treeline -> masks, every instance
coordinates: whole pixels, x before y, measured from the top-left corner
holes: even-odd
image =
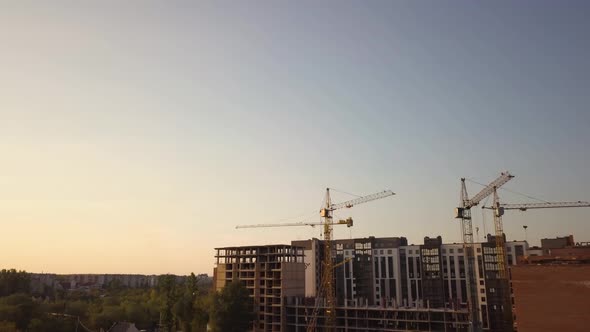
[[[182,282],[178,282],[173,275],[161,275],[156,288],[133,289],[122,287],[117,283],[112,283],[108,288],[85,291],[69,291],[46,289],[44,294],[32,294],[30,290],[30,275],[23,271],[9,270],[0,270],[0,332],[83,331],[87,329],[93,331],[107,330],[116,322],[133,322],[139,330],[156,331],[176,331],[195,332],[206,331],[207,325],[214,331],[242,331],[247,330],[251,320],[251,301],[248,296],[248,291],[239,283],[231,283],[220,292],[212,291],[210,285],[200,285],[197,277],[193,273]]]
[[[27,293],[30,291],[31,279],[29,274],[24,271],[8,270],[4,269],[0,271],[0,298],[14,293]]]

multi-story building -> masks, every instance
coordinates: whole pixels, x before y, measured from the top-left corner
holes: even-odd
[[[425,308],[405,308],[361,305],[353,306],[341,306],[336,306],[336,317],[335,330],[339,332],[392,331],[408,331],[421,332],[442,331],[465,332],[469,330],[469,314],[467,309]],[[308,331],[314,306],[313,302],[298,298],[288,298],[286,306],[286,332],[303,332]],[[326,318],[325,307],[320,306],[317,312],[317,320],[313,324],[313,331],[324,331]]]
[[[305,297],[305,268],[303,248],[289,245],[267,245],[263,246],[249,246],[216,248],[216,266],[214,270],[214,284],[216,290],[220,290],[229,282],[241,282],[246,286],[253,301],[253,310],[255,318],[252,328],[253,331],[286,331],[285,306],[285,299],[292,297]]]
[[[439,235],[435,238],[425,237],[422,245],[409,244],[405,237],[376,238],[372,237],[332,241],[336,266],[334,271],[337,302],[336,331],[386,331],[405,328],[421,331],[437,330],[468,331],[467,264],[463,243],[444,244]],[[314,312],[318,315],[317,325],[320,329],[324,321],[325,308],[317,296],[320,292],[322,275],[323,241],[315,239],[294,242],[290,245],[251,246],[218,248],[214,275],[215,289],[220,290],[226,283],[239,280],[249,289],[253,301],[256,320],[253,327],[253,331],[304,331]],[[473,285],[476,289],[480,320],[485,331],[494,332],[513,331],[513,323],[510,280],[499,278],[495,237],[488,234],[486,242],[474,244],[475,281]],[[520,256],[527,256],[528,244],[524,241],[505,242],[508,266],[516,265]]]
[[[339,306],[345,307],[372,306],[384,308],[417,308],[424,309],[445,308],[451,310],[467,309],[467,279],[466,259],[463,244],[443,244],[441,236],[434,238],[426,237],[422,245],[409,245],[405,237],[381,238],[374,237],[333,241],[336,261],[344,263],[335,269],[336,294]],[[488,235],[487,242],[474,244],[475,262],[475,284],[472,286],[477,288],[480,319],[486,331],[512,331],[512,307],[509,280],[498,278],[498,272],[495,236]],[[293,241],[293,244],[304,248],[306,266],[306,296],[315,296],[318,290],[321,271],[322,241],[315,239],[304,241]],[[517,265],[518,257],[525,256],[529,245],[524,241],[506,242],[507,265]]]
[[[119,274],[67,274],[63,275],[51,274],[39,274],[33,273],[31,276],[31,288],[36,292],[41,292],[47,287],[56,287],[71,290],[79,290],[102,289],[107,288],[111,285],[116,285],[120,287],[135,288],[149,288],[157,286],[159,276],[155,275]],[[177,283],[183,283],[187,276],[175,276]],[[201,280],[208,278],[206,274],[197,276]]]

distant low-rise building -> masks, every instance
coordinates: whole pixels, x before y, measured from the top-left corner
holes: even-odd
[[[537,256],[541,256],[543,255],[543,251],[541,247],[535,246],[531,247],[530,246],[527,252],[528,252],[528,256],[533,257]]]
[[[551,255],[552,249],[560,249],[568,247],[572,247],[576,245],[575,244],[573,235],[570,235],[562,237],[550,238],[541,239],[541,246],[544,255]]]

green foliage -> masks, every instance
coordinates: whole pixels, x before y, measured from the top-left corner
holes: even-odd
[[[254,317],[252,313],[252,302],[249,296],[248,290],[239,282],[233,282],[226,285],[221,292],[213,294],[209,307],[210,309],[210,322],[213,332],[234,332],[247,331]]]
[[[161,275],[158,280],[158,285],[159,291],[161,295],[162,300],[160,313],[161,317],[162,328],[166,331],[173,331],[176,321],[176,317],[173,311],[178,296],[177,295],[176,278],[172,275]]]
[[[191,329],[187,331],[198,332],[202,332],[207,331],[207,325],[209,321],[209,313],[210,309],[209,304],[213,302],[207,301],[207,296],[201,296],[197,298],[193,306],[194,314],[191,323]]]
[[[1,297],[17,293],[30,293],[30,275],[23,271],[18,271],[14,269],[8,270],[4,269],[0,271],[0,297]]]
[[[48,315],[46,315],[41,317],[32,319],[27,329],[28,332],[44,332],[48,331],[57,332],[67,332],[76,330],[76,321],[68,318],[59,317],[55,317]]]
[[[64,301],[57,301],[53,302],[43,302],[38,304],[38,309],[40,312],[49,313],[65,313],[66,306],[66,302]]]
[[[124,309],[119,306],[104,306],[101,312],[97,314],[92,317],[92,323],[94,327],[99,328],[107,329],[115,323],[115,322],[124,321],[126,317]]]
[[[192,323],[195,316],[195,301],[198,295],[197,282],[195,275],[191,273],[186,282],[185,288],[181,294],[179,294],[179,298],[176,302],[173,308],[173,312],[180,322],[183,331],[191,331],[192,327]]]
[[[34,305],[30,295],[24,294],[14,294],[6,297],[0,298],[0,321],[5,321],[14,322],[17,329],[26,329],[33,315]]]
[[[0,321],[0,332],[12,332],[16,331],[16,326],[14,322],[4,321]]]
[[[115,278],[108,283],[107,288],[109,290],[112,292],[117,292],[125,288],[122,283],[121,280]]]
[[[128,302],[122,305],[124,310],[126,321],[135,322],[138,326],[142,327],[147,324],[149,325],[150,317],[149,311],[145,304]]]
[[[210,306],[216,303],[208,293],[209,288],[203,288],[194,274],[186,278],[184,283],[179,283],[177,277],[170,275],[160,276],[157,288],[129,288],[121,287],[115,282],[105,289],[78,291],[64,291],[52,287],[39,292],[39,286],[34,296],[25,284],[31,282],[27,273],[3,269],[0,273],[0,285],[6,294],[0,297],[0,332],[26,331],[31,332],[52,331],[56,332],[75,331],[78,319],[86,326],[93,330],[108,329],[115,322],[126,321],[135,323],[137,328],[150,330],[162,323],[162,331],[205,332],[210,312],[214,311]],[[23,291],[15,294],[14,289]],[[227,303],[226,299],[219,303]]]
[[[73,301],[65,303],[65,314],[80,317],[80,319],[84,320],[87,318],[87,314],[89,307],[89,306],[88,302],[82,301],[76,300],[78,301]]]

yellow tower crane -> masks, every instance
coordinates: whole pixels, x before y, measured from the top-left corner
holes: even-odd
[[[286,223],[264,224],[240,225],[236,226],[236,229],[256,228],[277,227],[282,227],[305,226],[309,226],[313,227],[321,225],[324,225],[324,222],[310,222],[305,221],[301,222]],[[334,223],[334,225],[346,225],[348,228],[353,226],[353,218],[348,218],[346,219],[342,219]]]
[[[334,283],[334,272],[332,252],[332,238],[333,222],[332,217],[333,211],[343,208],[350,208],[356,205],[380,199],[394,195],[391,190],[387,190],[370,195],[361,197],[341,203],[332,204],[330,194],[330,188],[326,189],[325,207],[320,210],[320,216],[324,218],[324,255],[322,283],[321,288],[324,294],[319,294],[324,296],[326,304],[326,323],[323,331],[329,332],[334,330],[336,315],[336,297]]]
[[[504,204],[500,203],[496,186],[493,189],[493,202],[491,207],[482,206],[483,209],[490,209],[493,211],[495,234],[495,239],[497,268],[496,279],[505,286],[504,293],[502,296],[503,305],[501,306],[505,308],[511,307],[511,293],[509,290],[509,278],[508,267],[506,263],[506,259],[505,242],[502,217],[505,210],[516,210],[525,211],[529,209],[560,208],[585,207],[590,207],[590,203],[581,201],[573,202],[554,202],[532,203]],[[506,315],[507,319],[514,317]]]
[[[466,280],[467,290],[467,295],[470,317],[470,332],[480,332],[482,329],[479,310],[477,288],[475,276],[475,259],[473,247],[473,231],[471,213],[471,208],[479,204],[479,202],[490,195],[498,188],[514,177],[508,172],[503,172],[500,176],[490,183],[477,194],[469,199],[465,183],[465,178],[461,178],[461,206],[455,209],[455,218],[462,219],[461,224],[462,237],[466,259],[467,276]]]
[[[308,327],[308,331],[316,331],[317,316],[319,312],[320,304],[322,300],[324,301],[326,321],[325,326],[322,331],[330,332],[334,330],[336,315],[336,301],[334,273],[334,269],[335,265],[332,253],[333,225],[343,225],[352,226],[353,222],[351,218],[334,223],[333,218],[333,211],[344,208],[350,208],[357,205],[395,195],[391,190],[385,190],[380,192],[339,203],[332,203],[330,195],[330,188],[326,188],[325,205],[320,211],[320,215],[323,219],[323,222],[300,222],[294,223],[272,224],[240,225],[235,228],[250,228],[271,227],[294,226],[308,226],[323,225],[324,249],[324,255],[322,265],[321,285],[316,300],[316,304],[311,322]]]
[[[493,197],[493,203],[491,207],[482,206],[483,209],[489,209],[493,210],[494,222],[495,228],[496,250],[498,265],[498,270],[499,278],[507,278],[508,274],[507,271],[507,267],[505,263],[506,259],[504,234],[502,217],[505,210],[516,210],[525,211],[529,209],[561,208],[586,207],[590,207],[590,203],[581,201],[571,202],[554,202],[532,203],[504,204],[500,202],[496,187],[494,188]]]

